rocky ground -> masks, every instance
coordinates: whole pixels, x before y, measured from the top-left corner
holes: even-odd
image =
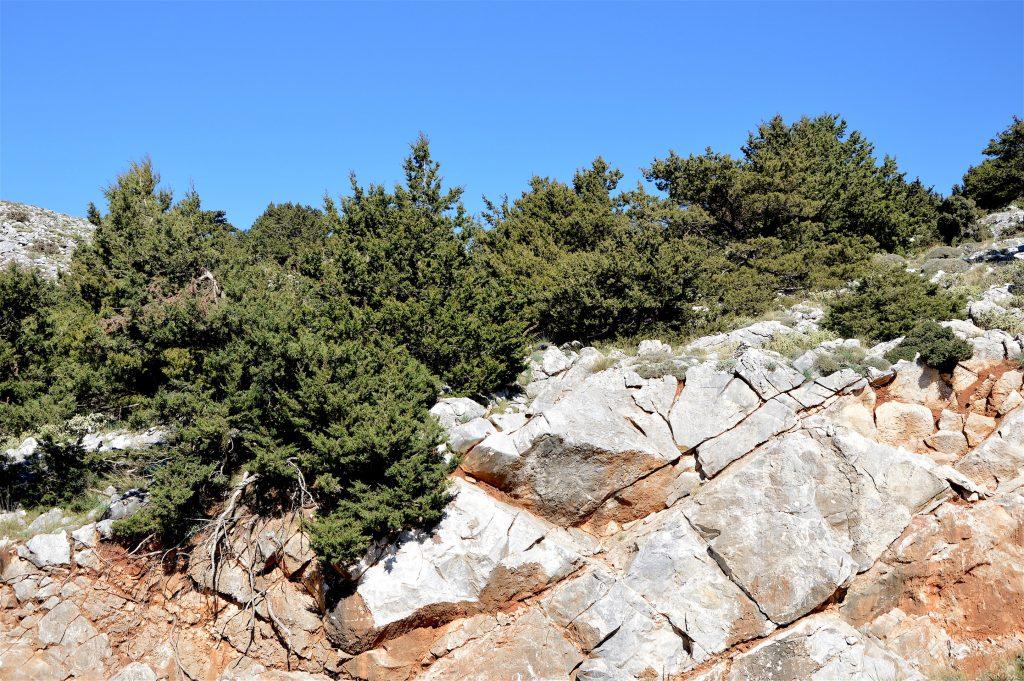
[[[799,304],[782,316],[674,348],[655,339],[625,350],[548,346],[533,355],[522,392],[484,404],[463,398],[442,399],[432,411],[448,434],[447,453],[457,459],[449,508],[439,525],[380,547],[341,577],[319,564],[300,528],[307,506],[282,517],[260,517],[247,508],[244,477],[217,518],[186,549],[155,552],[108,542],[110,523],[146,501],[139,492],[115,493],[103,516],[69,519],[57,511],[28,522],[16,513],[5,521],[18,532],[0,542],[0,678],[42,680],[361,679],[374,681],[492,679],[768,681],[936,678],[954,668],[971,674],[1024,650],[1024,373],[1020,366],[1024,337],[974,323],[1010,311],[1010,290],[996,285],[972,302],[971,319],[945,323],[974,347],[974,356],[946,376],[912,361],[890,365],[883,356],[893,343],[864,348],[857,340],[819,337],[817,307]],[[159,446],[163,432],[90,432],[86,448],[115,450]],[[1015,259],[1018,247],[1007,241],[983,252],[966,250],[950,260],[980,264]],[[32,457],[36,443],[27,439],[4,452],[9,459]]]
[[[11,262],[36,267],[47,276],[52,278],[67,265],[74,250],[81,241],[88,240],[95,229],[87,220],[65,215],[34,206],[8,201],[0,201],[0,268]]]
[[[0,555],[0,677],[11,679],[117,678],[598,679],[922,679],[951,666],[973,671],[1024,648],[1024,418],[1020,339],[958,323],[953,326],[977,351],[949,377],[909,361],[862,376],[849,368],[821,376],[812,363],[802,372],[767,346],[782,335],[813,331],[815,312],[806,307],[788,324],[768,322],[697,342],[678,352],[657,341],[643,342],[635,354],[549,347],[535,356],[524,395],[484,405],[465,399],[445,399],[433,408],[461,462],[452,482],[454,498],[444,519],[429,532],[410,534],[351,568],[352,587],[331,593],[294,517],[256,518],[241,503],[228,508],[223,531],[198,538],[191,554],[142,555],[103,541],[103,522],[8,542]],[[844,342],[830,341],[798,357],[798,366]],[[868,358],[886,348],[864,349]]]

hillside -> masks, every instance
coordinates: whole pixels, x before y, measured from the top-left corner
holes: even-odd
[[[549,347],[531,361],[532,378],[521,398],[486,406],[467,399],[444,399],[433,409],[461,462],[453,478],[454,498],[436,528],[379,548],[357,570],[354,592],[333,593],[297,522],[308,508],[282,518],[260,516],[242,503],[225,508],[223,526],[197,537],[191,557],[165,556],[162,571],[159,554],[135,554],[108,541],[110,520],[39,536],[4,549],[0,602],[5,631],[0,666],[8,678],[61,678],[68,673],[94,678],[255,678],[464,679],[468,678],[919,679],[950,665],[977,670],[1024,647],[1024,418],[1020,338],[956,323],[975,351],[950,377],[905,360],[867,380],[848,368],[808,379],[769,346],[815,332],[814,309],[800,309],[792,324],[763,323],[674,350],[659,341],[643,342],[635,354]],[[856,342],[829,341],[808,354],[858,346]]]
[[[90,207],[88,224],[14,203],[3,208],[20,235],[0,281],[0,679],[389,681],[478,679],[768,681],[1018,679],[1024,669],[1024,236],[1024,177],[1017,172],[1024,122],[1014,119],[990,154],[945,198],[906,174],[836,115],[762,122],[738,157],[715,153],[657,158],[643,173],[653,188],[617,189],[623,174],[598,156],[566,182],[535,176],[521,195],[472,216],[443,178],[424,135],[414,141],[394,187],[351,181],[350,191],[320,207],[275,202],[244,232],[191,190],[176,199],[147,160],[134,164],[105,189],[106,209]]]
[[[65,215],[42,208],[9,201],[0,201],[0,268],[12,262],[37,268],[47,276],[52,278],[68,264],[71,255],[78,244],[89,239],[95,228],[86,220]]]

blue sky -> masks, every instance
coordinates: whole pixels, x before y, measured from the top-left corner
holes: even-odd
[[[625,171],[628,184],[639,180],[641,167],[672,149],[685,154],[709,147],[735,153],[755,124],[779,112],[788,119],[804,114],[839,112],[912,175],[946,193],[991,137],[1024,111],[1024,2],[836,3],[505,3],[495,4],[201,3],[0,2],[0,196],[78,215],[130,161],[149,154],[168,185],[180,195],[191,183],[209,208],[225,209],[232,223],[246,228],[271,200],[320,204],[322,195],[346,192],[350,170],[364,181],[398,181],[402,159],[419,130],[428,134],[449,181],[465,187],[467,207],[480,211],[482,196],[519,195],[533,173],[565,179],[599,153]]]

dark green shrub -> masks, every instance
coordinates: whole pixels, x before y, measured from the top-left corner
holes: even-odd
[[[975,205],[974,201],[962,194],[954,194],[943,200],[939,207],[937,224],[940,236],[946,243],[955,244],[965,241],[981,241],[991,237],[991,233],[980,228],[978,221],[983,215]]]
[[[921,322],[949,319],[959,315],[965,304],[964,298],[948,292],[914,274],[894,266],[880,266],[863,277],[832,301],[823,322],[823,326],[843,337],[864,339],[876,342],[889,340],[907,334]]]
[[[102,468],[102,459],[94,454],[87,454],[77,442],[61,443],[45,438],[39,444],[35,453],[19,463],[15,463],[0,455],[0,498],[15,499],[27,507],[51,507],[59,505],[75,506]]]
[[[973,351],[971,344],[955,336],[951,330],[933,321],[925,321],[914,327],[897,346],[885,356],[892,362],[902,360],[912,361],[920,353],[920,360],[929,366],[944,372],[951,372],[958,363],[971,358]]]

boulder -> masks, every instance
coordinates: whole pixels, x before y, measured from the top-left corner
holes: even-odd
[[[918,404],[911,404],[900,402],[885,402],[876,408],[875,417],[879,441],[894,446],[904,446],[912,450],[924,450],[925,440],[935,431],[932,413],[928,407]]]
[[[5,450],[5,455],[10,463],[15,464],[19,464],[23,462],[28,458],[34,455],[39,443],[37,439],[33,437],[28,437],[16,447]]]
[[[541,371],[548,376],[553,376],[569,369],[572,365],[572,359],[566,353],[556,346],[548,346],[543,352],[539,363]]]
[[[570,533],[522,510],[498,501],[474,485],[456,479],[453,483],[455,495],[439,525],[430,533],[406,533],[382,554],[376,563],[363,572],[353,594],[342,599],[333,609],[327,621],[329,637],[352,654],[370,648],[386,628],[389,637],[421,621],[442,623],[473,614],[495,610],[509,601],[525,598],[573,571],[589,550],[583,533]]]
[[[454,452],[461,454],[467,451],[491,434],[497,431],[493,424],[487,419],[479,417],[473,419],[466,423],[459,424],[450,429],[448,439],[449,445]]]
[[[680,458],[669,428],[662,416],[650,413],[638,406],[630,389],[625,388],[622,372],[609,370],[588,376],[534,416],[519,430],[491,434],[466,454],[461,465],[467,473],[500,489],[528,508],[560,524],[572,524],[584,519],[612,495],[654,471]]]
[[[995,382],[989,395],[989,403],[992,408],[1004,413],[1013,407],[1010,407],[1004,410],[1004,405],[1011,395],[1016,393],[1019,398],[1019,390],[1024,380],[1024,373],[1018,370],[1011,370],[1003,373]]]
[[[889,385],[888,390],[892,399],[903,402],[925,406],[930,409],[943,409],[948,403],[953,391],[951,386],[945,382],[937,370],[920,362],[910,362],[902,359],[895,365],[896,375],[894,379]]]
[[[26,529],[26,533],[30,535],[51,532],[66,525],[69,521],[65,519],[63,510],[59,508],[53,508],[48,511],[39,515],[30,523]]]
[[[925,443],[939,456],[932,457],[941,463],[952,464],[969,450],[968,440],[962,432],[940,430],[925,439]]]
[[[965,416],[957,412],[947,409],[943,409],[938,420],[938,426],[940,430],[947,431],[962,432],[965,422]]]
[[[130,489],[123,493],[114,497],[111,502],[103,518],[116,521],[131,516],[141,508],[148,500],[148,493],[139,489]]]
[[[712,363],[705,363],[691,368],[687,371],[683,389],[670,412],[670,423],[676,444],[683,450],[689,450],[733,427],[761,405],[761,400],[745,381],[728,372],[718,371]]]
[[[983,441],[996,430],[997,424],[995,418],[972,412],[967,416],[964,428],[964,432],[971,447],[975,447]]]
[[[446,431],[450,430],[460,423],[464,423],[476,418],[483,417],[487,409],[482,405],[469,398],[446,398],[439,400],[429,411]]]
[[[88,433],[81,438],[81,446],[87,452],[99,451],[104,452],[144,449],[167,441],[168,433],[161,428],[155,427],[142,431],[116,431]]]
[[[100,536],[95,523],[90,523],[79,528],[71,532],[71,536],[75,542],[76,547],[94,548],[100,541]]]
[[[39,568],[55,566],[66,566],[70,564],[71,554],[71,547],[66,534],[63,531],[51,534],[41,534],[33,537],[25,544],[18,547],[18,552],[20,556]]]
[[[844,395],[827,407],[824,412],[829,419],[860,434],[877,440],[877,430],[874,411],[876,404],[876,393],[869,387],[856,394]]]

